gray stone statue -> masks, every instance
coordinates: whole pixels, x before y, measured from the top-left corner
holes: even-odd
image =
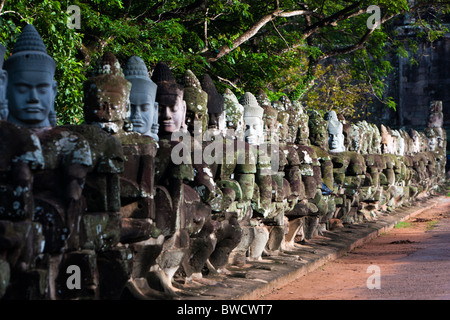
[[[52,57],[48,55],[44,44],[34,26],[28,24],[20,35],[14,48],[11,56],[5,61],[4,68],[8,73],[7,98],[9,102],[9,112],[8,121],[31,128],[35,128],[50,127],[52,124],[49,118],[49,115],[54,123],[54,103],[57,91],[57,84],[54,78],[56,68],[56,64]]]
[[[223,94],[224,98],[224,110],[226,114],[226,124],[227,128],[235,130],[235,138],[238,139],[243,140],[244,134],[244,121],[243,117],[244,107],[240,104],[238,100],[234,94],[231,90],[227,88]]]
[[[219,132],[223,131],[225,125],[224,108],[224,97],[219,94],[211,78],[208,74],[204,74],[201,80],[202,89],[208,94],[208,102],[207,106],[209,119],[208,128]]]
[[[184,99],[187,108],[186,113],[186,121],[187,129],[190,134],[203,136],[208,127],[208,111],[207,107],[208,103],[208,94],[202,89],[200,81],[198,79],[192,71],[188,69],[185,72],[183,77],[184,91]]]
[[[126,80],[128,80],[132,85],[130,93],[130,115],[129,119],[133,125],[133,131],[146,135],[158,140],[158,132],[159,128],[158,119],[158,105],[155,101],[156,97],[157,86],[149,77],[147,68],[142,58],[135,56],[131,56],[127,61],[124,67],[123,72]]]
[[[175,132],[182,131],[187,132],[187,127],[185,123],[186,115],[186,103],[183,99],[184,94],[184,90],[183,86],[177,83],[170,70],[166,64],[159,62],[154,69],[151,79],[155,82],[158,87],[156,97],[156,101],[159,105],[159,122],[160,126],[159,131],[159,136],[171,134]]]
[[[330,111],[325,115],[325,119],[328,123],[328,127],[327,127],[329,139],[328,140],[329,148],[329,152],[332,153],[344,152],[345,151],[343,128],[343,124],[338,120],[337,115],[335,111]]]
[[[247,92],[241,97],[240,102],[244,109],[244,114],[245,130],[244,134],[245,138],[245,141],[251,145],[258,145],[262,143],[264,138],[264,126],[263,119],[264,109],[260,107],[254,95],[251,92]]]

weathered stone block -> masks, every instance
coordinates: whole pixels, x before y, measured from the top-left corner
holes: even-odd
[[[97,252],[103,250],[109,249],[116,245],[120,241],[121,225],[121,216],[118,214],[115,215],[106,213],[91,213],[82,215],[80,226],[80,244],[81,248],[86,249],[93,250]]]
[[[237,174],[235,178],[238,183],[240,184],[242,191],[242,199],[245,200],[251,200],[253,197],[254,192],[255,188],[255,175],[253,174]]]

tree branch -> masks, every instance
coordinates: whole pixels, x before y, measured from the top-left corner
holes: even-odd
[[[218,50],[218,52],[215,56],[206,58],[208,62],[214,62],[232,51],[251,38],[262,28],[268,23],[272,21],[278,17],[289,17],[303,15],[313,14],[313,11],[303,10],[298,10],[287,12],[285,12],[281,9],[277,9],[271,13],[264,16],[248,30],[241,35],[233,41],[231,46],[227,45],[222,45]]]
[[[6,0],[1,0],[0,3],[0,13],[2,11]]]
[[[375,27],[374,29],[368,29],[368,31],[362,36],[358,42],[352,45],[345,47],[332,50],[327,53],[323,54],[317,59],[322,60],[339,55],[348,54],[358,50],[364,48],[366,43],[369,39],[371,34],[375,31]],[[394,15],[393,15],[386,17],[386,16],[381,19],[380,24],[380,25],[394,18]]]

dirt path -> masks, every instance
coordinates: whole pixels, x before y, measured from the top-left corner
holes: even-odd
[[[399,300],[432,299],[450,299],[450,197],[434,208],[425,211],[411,219],[400,224],[395,228],[339,259],[329,263],[284,287],[260,297],[264,300],[358,300],[376,299]],[[379,286],[379,288],[368,289],[368,282],[370,286]]]

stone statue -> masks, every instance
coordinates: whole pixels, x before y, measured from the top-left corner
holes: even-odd
[[[279,134],[279,129],[280,125],[278,121],[278,110],[274,107],[272,105],[266,93],[260,88],[255,96],[258,103],[263,110],[263,117],[264,131],[266,134],[266,138],[264,142],[270,143],[271,138],[276,138]]]
[[[131,131],[130,125],[127,127],[129,111],[129,99],[131,88],[131,83],[124,78],[122,68],[114,55],[110,52],[106,52],[103,56],[91,75],[84,83],[84,91],[85,97],[83,109],[85,121],[89,123],[100,127],[109,133],[114,134],[121,133],[125,131]]]
[[[227,88],[223,94],[224,98],[224,109],[226,116],[226,124],[227,128],[234,130],[234,134],[233,135],[235,139],[242,140],[244,139],[244,131],[245,127],[243,115],[244,113],[244,108],[239,102],[237,98],[231,90]]]
[[[117,218],[120,223],[120,242],[129,246],[127,247],[112,248],[117,257],[124,257],[128,249],[132,251],[127,256],[132,257],[132,268],[127,260],[115,259],[114,263],[118,264],[120,278],[115,282],[127,284],[127,290],[134,292],[138,291],[137,287],[141,284],[140,290],[148,289],[146,293],[150,291],[157,296],[162,294],[146,286],[139,281],[146,276],[150,269],[150,265],[144,266],[142,260],[157,266],[155,261],[161,251],[163,244],[159,236],[161,232],[156,223],[155,200],[156,195],[154,182],[157,145],[156,140],[149,135],[133,131],[129,122],[129,100],[132,84],[125,77],[120,64],[116,57],[110,52],[106,52],[100,59],[91,76],[86,82],[85,101],[84,110],[87,117],[85,122],[90,125],[99,127],[106,133],[110,134],[110,144],[117,140],[123,155],[117,154],[115,159],[109,159],[102,171],[96,174],[104,173],[96,179],[101,182],[100,186],[106,183],[109,190],[108,194],[115,194],[115,203],[109,203],[103,212],[92,212],[91,216],[99,216],[112,222]],[[122,160],[122,167],[116,168],[115,176],[108,177],[113,170],[112,166],[114,160]],[[144,97],[147,101],[151,103],[152,97]],[[105,230],[105,233],[115,231],[111,228]],[[104,144],[97,144],[97,149],[101,149]],[[149,121],[154,123],[153,117],[149,117]],[[107,174],[106,181],[102,178]],[[164,276],[164,269],[160,272]],[[116,215],[119,210],[119,219]],[[89,184],[95,184],[94,180]],[[100,198],[105,197],[102,193]]]
[[[244,109],[244,114],[243,114],[245,125],[245,141],[252,145],[258,145],[263,142],[264,134],[264,126],[263,119],[264,109],[260,107],[254,95],[249,92],[247,92],[241,97],[240,102]]]
[[[382,124],[381,123],[380,129],[382,149],[382,153],[385,154],[394,154],[394,146],[395,142],[394,139],[390,133],[388,128]]]
[[[431,128],[442,127],[443,125],[442,101],[432,101],[430,104],[429,110],[429,114],[427,122],[427,127]]]
[[[209,119],[208,128],[219,133],[224,131],[226,127],[224,113],[224,97],[219,94],[211,78],[208,74],[204,74],[201,80],[202,89],[208,94],[208,102],[207,106]]]
[[[187,130],[185,122],[186,114],[186,102],[183,100],[184,90],[183,86],[177,83],[168,66],[164,62],[159,62],[155,67],[151,79],[155,82],[158,87],[156,97],[156,102],[158,103],[160,112],[159,119],[159,136],[169,135],[175,132],[182,131],[186,132]]]
[[[329,147],[329,152],[333,153],[344,152],[345,150],[344,142],[343,125],[338,119],[335,111],[330,111],[325,115],[325,119],[328,123],[327,131],[328,129],[329,143],[328,141]]]
[[[50,113],[54,111],[54,102],[57,91],[57,82],[53,79],[56,67],[55,61],[48,55],[44,44],[34,26],[28,24],[24,28],[16,43],[11,56],[5,61],[4,68],[8,73],[7,98],[9,102],[9,111],[8,121],[31,128],[51,127],[49,117]]]
[[[286,105],[283,100],[281,98],[277,101],[273,101],[272,104],[273,108],[274,108],[278,111],[278,115],[277,119],[278,123],[278,129],[279,133],[278,134],[280,142],[285,143],[288,141],[290,128],[289,129],[290,113],[286,108]]]
[[[304,107],[299,101],[292,101],[293,109],[296,115],[298,125],[298,129],[297,138],[295,142],[298,144],[306,145],[310,145],[309,136],[309,129],[308,125],[309,117]]]
[[[50,273],[48,281],[50,298],[67,297],[58,287],[65,282],[63,273],[57,273],[64,269],[64,263],[76,256],[80,257],[78,249],[82,244],[83,238],[81,232],[83,215],[86,210],[86,205],[83,193],[87,174],[92,166],[92,156],[90,146],[84,136],[65,127],[52,127],[56,122],[54,110],[54,103],[57,91],[56,83],[53,79],[56,67],[55,61],[48,55],[43,42],[39,34],[33,26],[27,25],[17,40],[12,54],[5,63],[5,69],[10,70],[7,94],[9,98],[9,121],[27,128],[33,131],[40,141],[45,167],[33,175],[33,195],[36,209],[33,216],[33,220],[42,224],[42,228],[45,239],[44,255],[48,264],[47,269],[55,271]],[[88,290],[85,282],[82,290],[74,295],[91,296],[92,292]]]
[[[424,131],[428,141],[429,148],[436,158],[436,165],[438,169],[439,174],[438,178],[441,182],[445,180],[445,173],[447,146],[447,135],[445,129],[441,126],[443,126],[443,122],[442,101],[432,101],[430,105],[429,113],[428,117],[427,126]]]
[[[186,120],[187,130],[193,135],[200,134],[202,138],[208,127],[208,111],[207,107],[209,98],[208,93],[203,90],[200,82],[193,72],[188,69],[183,76],[184,92],[184,100],[186,103]]]
[[[156,84],[149,77],[147,68],[144,62],[140,57],[133,56],[128,59],[123,70],[126,81],[127,79],[132,85],[130,95],[130,115],[129,119],[133,125],[133,131],[152,137],[157,141],[158,139],[158,131],[159,127],[158,120],[158,106],[155,101],[157,88]]]
[[[326,151],[328,151],[328,133],[327,128],[328,124],[323,118],[318,111],[314,110],[309,110],[309,119],[308,123],[309,129],[309,138],[312,145],[317,146]]]
[[[6,48],[0,44],[0,149],[1,156],[0,161],[0,292],[0,298],[13,299],[39,299],[44,297],[46,293],[41,290],[40,281],[44,281],[48,274],[48,268],[38,265],[38,257],[42,256],[45,240],[40,223],[32,221],[35,208],[33,193],[33,173],[44,168],[44,159],[39,139],[28,129],[7,121],[8,113],[8,108],[6,96],[7,72],[2,69]],[[34,278],[29,276],[33,273],[41,275]]]

